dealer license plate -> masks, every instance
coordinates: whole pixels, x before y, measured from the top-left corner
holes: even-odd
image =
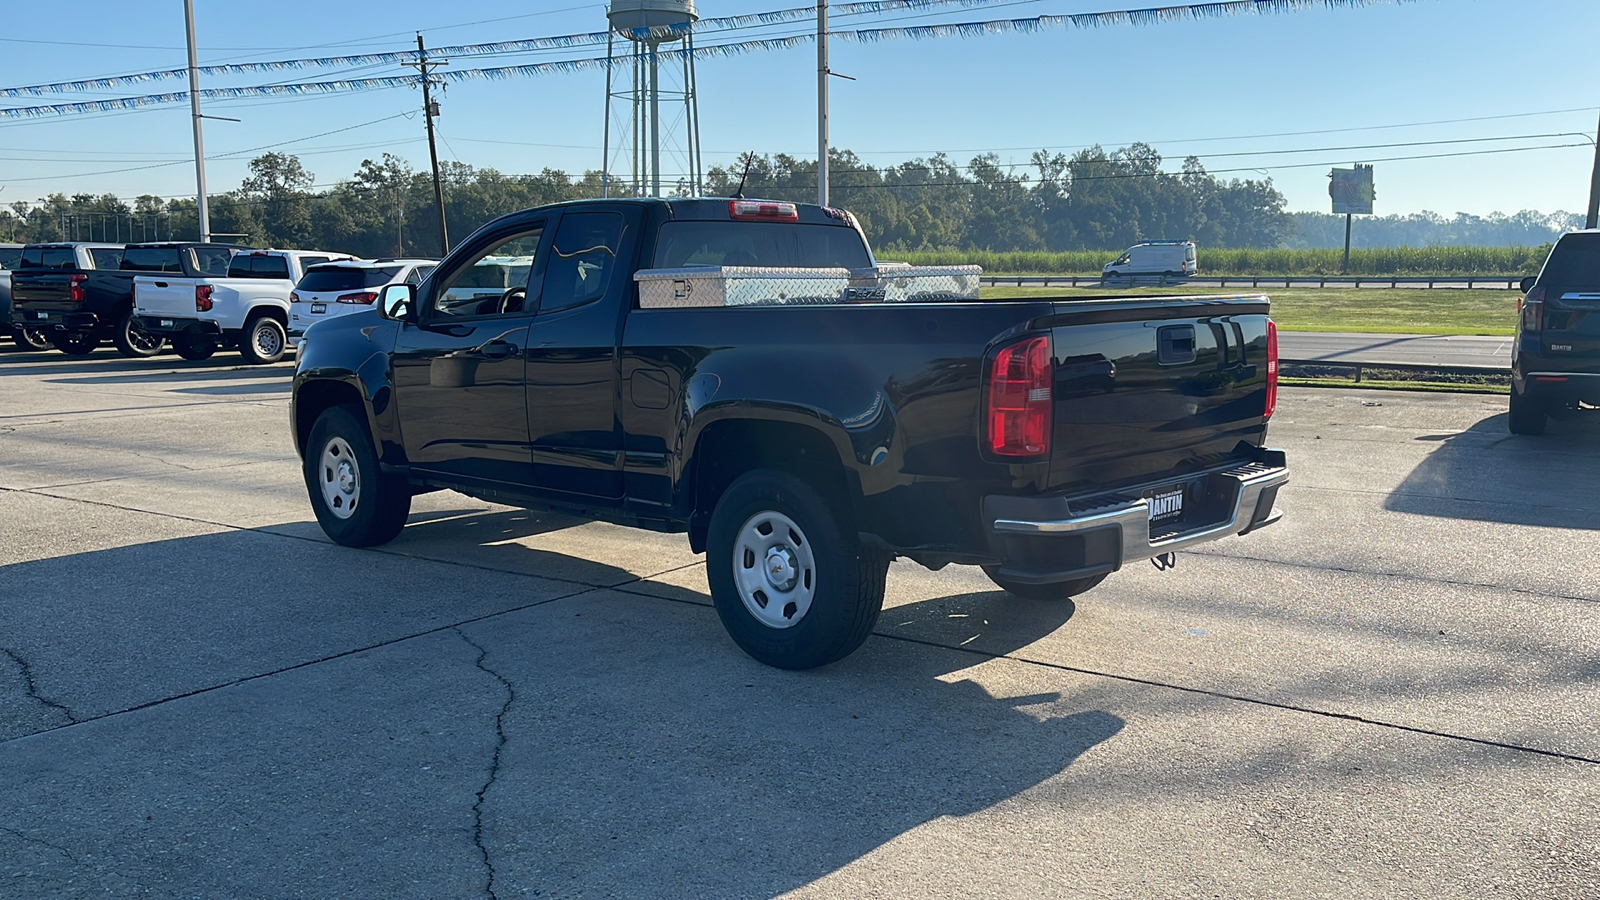
[[[48,312],[36,312],[35,315],[37,319],[43,320],[48,319]]]
[[[166,328],[170,328],[174,326],[174,320],[168,319],[160,319],[158,321],[160,327]]]
[[[1149,522],[1154,523],[1160,523],[1175,520],[1181,518],[1183,512],[1184,490],[1181,486],[1155,492],[1146,497],[1149,514]]]
[[[326,311],[326,303],[320,302],[313,302],[310,307],[310,314],[324,314]]]

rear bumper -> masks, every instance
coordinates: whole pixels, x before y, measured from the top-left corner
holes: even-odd
[[[998,574],[1010,580],[1030,584],[1052,583],[1114,571],[1126,564],[1246,532],[1274,523],[1282,516],[1275,506],[1277,491],[1290,480],[1282,451],[1263,450],[1259,461],[1086,498],[989,496],[982,508],[992,547],[1002,561]],[[1185,489],[1185,513],[1174,522],[1152,524],[1146,495],[1181,488]]]
[[[137,321],[147,332],[165,334],[192,333],[221,337],[224,329],[215,321],[188,317],[174,317],[151,315],[138,315]]]
[[[1584,402],[1594,405],[1600,405],[1600,373],[1548,370],[1544,371],[1530,371],[1514,374],[1521,382],[1521,389],[1526,396],[1537,400],[1560,403],[1573,402]]]
[[[101,326],[100,318],[94,312],[80,311],[36,310],[23,308],[14,308],[12,314],[12,324],[46,331],[57,330],[76,332],[94,331]]]

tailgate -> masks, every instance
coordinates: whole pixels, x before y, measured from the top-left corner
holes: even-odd
[[[155,317],[164,316],[194,318],[198,315],[195,302],[198,279],[154,275],[150,276],[141,275],[134,279],[134,306],[136,314]]]
[[[15,306],[41,310],[71,311],[78,306],[70,299],[71,292],[70,285],[72,275],[81,273],[62,271],[40,272],[19,271],[12,273],[12,298]]]
[[[1543,352],[1551,359],[1568,363],[1560,367],[1564,370],[1593,371],[1600,367],[1600,291],[1592,288],[1586,289],[1550,291],[1545,296],[1544,327],[1540,335]]]
[[[1060,302],[1050,323],[1054,356],[1053,415],[1049,484],[1055,489],[1104,489],[1151,482],[1234,463],[1240,443],[1259,444],[1265,437],[1268,299],[1263,296],[1223,298],[1175,298],[1167,301]]]

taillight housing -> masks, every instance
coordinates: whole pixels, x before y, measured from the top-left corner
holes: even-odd
[[[80,303],[84,301],[86,296],[85,283],[87,279],[87,275],[82,273],[77,273],[69,275],[69,289],[71,302]]]
[[[195,288],[195,308],[197,312],[206,312],[213,310],[213,285],[199,284]]]
[[[1519,309],[1523,330],[1536,332],[1542,330],[1543,309],[1545,294],[1545,287],[1535,285],[1527,293],[1519,302]]]
[[[797,205],[790,202],[748,200],[734,200],[729,202],[729,213],[731,218],[737,220],[789,222],[799,222]]]
[[[1052,394],[1053,366],[1050,336],[1043,335],[1024,339],[995,351],[990,367],[986,414],[988,450],[994,455],[1013,458],[1042,456],[1049,453],[1052,427]]]
[[[1278,394],[1279,370],[1279,350],[1277,330],[1275,322],[1268,318],[1267,325],[1267,382],[1264,412],[1264,418],[1270,418],[1275,411]]]
[[[377,298],[378,294],[374,292],[358,292],[340,295],[336,299],[336,303],[371,305]]]
[[[297,292],[291,291],[289,298],[291,303],[295,303],[302,302]]]

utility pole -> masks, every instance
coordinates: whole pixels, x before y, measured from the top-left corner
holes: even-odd
[[[187,38],[189,90],[193,128],[197,189],[198,222],[201,242],[209,243],[211,239],[202,132],[202,115],[200,111],[197,56],[193,8],[193,0],[184,0]]]
[[[818,83],[817,95],[818,111],[818,206],[828,207],[829,193],[828,153],[829,148],[828,21],[828,0],[818,0],[817,7]]]
[[[419,58],[416,63],[406,63],[417,67],[421,76],[425,119],[428,138],[434,188],[439,217],[439,229],[442,251],[441,255],[448,253],[450,248],[443,193],[435,142],[434,118],[438,115],[438,107],[431,98],[431,70],[437,66],[448,65],[447,61],[432,62],[427,57],[423,37],[417,33],[417,44]]]
[[[1591,186],[1585,227],[1589,229],[1597,228],[1597,220],[1600,220],[1600,127],[1597,127],[1595,157],[1591,180]]]

